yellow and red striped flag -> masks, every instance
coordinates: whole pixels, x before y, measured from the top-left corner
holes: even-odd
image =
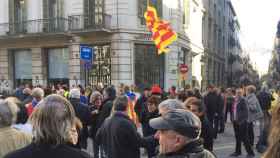
[[[177,35],[175,31],[173,31],[170,25],[167,21],[162,20],[158,17],[156,9],[154,7],[148,6],[147,11],[146,11],[144,16],[146,21],[146,24],[150,32],[151,30],[152,34],[152,39],[156,45],[156,46],[158,50],[158,54],[160,54],[164,52],[166,53],[170,50],[166,48],[169,45],[173,42],[177,40]]]

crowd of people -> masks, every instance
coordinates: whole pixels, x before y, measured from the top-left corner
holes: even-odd
[[[242,142],[247,153],[247,158],[255,157],[254,147],[267,158],[280,158],[280,127],[280,112],[278,94],[280,97],[280,88],[273,92],[269,91],[268,86],[263,86],[261,90],[257,91],[255,86],[251,85],[240,88],[230,88],[224,89],[209,85],[206,91],[201,93],[199,89],[187,87],[178,91],[175,86],[171,87],[167,93],[157,85],[145,88],[140,94],[134,86],[126,86],[122,84],[117,87],[111,86],[105,87],[84,88],[80,86],[74,86],[69,89],[66,85],[58,85],[51,88],[32,87],[28,85],[17,88],[13,96],[0,98],[0,157],[13,158],[51,157],[56,158],[64,157],[75,158],[81,157],[108,158],[141,158],[140,148],[144,148],[148,158],[185,158],[216,158],[213,148],[214,142],[227,127],[226,123],[232,122],[236,143],[235,151],[229,156],[236,157],[242,155]],[[260,135],[256,142],[254,132],[258,126]],[[93,147],[93,156],[86,152],[89,147]]]

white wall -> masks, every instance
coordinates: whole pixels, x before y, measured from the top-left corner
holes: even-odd
[[[83,0],[64,0],[64,15],[66,18],[71,15],[82,15],[83,13]]]
[[[202,42],[202,26],[203,10],[204,12],[202,1],[198,0],[196,0],[196,2],[195,4],[192,0],[190,3],[190,22],[189,33],[189,37],[191,41],[191,51],[197,54],[193,59],[192,66],[192,75],[195,76],[199,83],[200,84],[202,80],[202,78],[201,67],[203,63],[201,63],[202,52],[204,52],[204,48]]]
[[[8,4],[8,0],[1,0],[0,3],[0,23],[7,23],[9,18],[8,15],[8,7],[9,9]]]
[[[113,29],[119,28],[122,29],[133,30],[137,29],[138,19],[138,0],[105,0],[105,13],[111,15],[112,17],[111,21],[111,25]]]
[[[1,0],[0,3],[0,35],[2,35],[6,34],[7,30],[8,32],[8,27],[7,25],[3,25],[3,23],[8,23],[9,19],[8,12],[8,0]]]
[[[27,0],[27,19],[30,20],[42,19],[43,17],[43,7],[42,0]]]

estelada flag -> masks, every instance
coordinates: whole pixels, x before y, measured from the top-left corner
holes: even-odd
[[[175,31],[173,31],[170,25],[167,21],[162,20],[158,17],[157,12],[155,8],[151,6],[148,6],[144,16],[146,21],[146,24],[150,32],[151,30],[152,34],[152,39],[156,45],[156,46],[158,50],[158,54],[160,54],[164,52],[166,53],[170,50],[166,48],[169,45],[173,42],[177,40],[177,35]]]

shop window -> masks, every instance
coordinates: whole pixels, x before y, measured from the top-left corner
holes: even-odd
[[[48,83],[51,84],[68,84],[69,82],[69,52],[68,48],[57,48],[53,49],[49,49],[47,50],[48,54]]]
[[[15,85],[16,87],[23,84],[32,84],[32,54],[30,50],[15,50],[14,53],[14,73]]]

